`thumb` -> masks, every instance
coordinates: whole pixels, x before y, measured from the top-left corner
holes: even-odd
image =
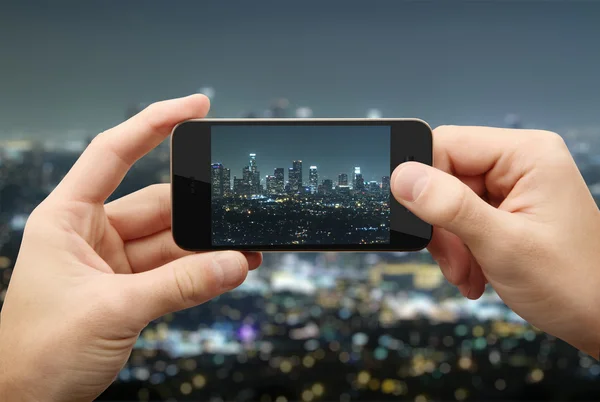
[[[248,271],[248,262],[242,253],[233,251],[225,251],[189,255],[149,271],[126,276],[130,282],[128,286],[134,295],[134,299],[139,301],[138,309],[146,321],[151,321],[166,314],[201,304],[215,297],[240,285],[246,278]]]
[[[488,204],[477,195],[465,184],[455,177],[430,166],[415,162],[406,162],[397,167],[392,176],[392,193],[397,200],[417,216],[427,222],[435,226],[441,227],[457,235],[469,246],[491,237],[503,225],[507,215]]]

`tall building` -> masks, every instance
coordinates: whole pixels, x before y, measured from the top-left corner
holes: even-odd
[[[223,196],[224,188],[223,177],[224,169],[221,163],[215,163],[211,165],[211,196],[219,198]]]
[[[267,175],[266,178],[266,188],[267,194],[278,194],[278,188],[276,176],[272,175]]]
[[[369,184],[368,189],[370,193],[379,193],[381,190],[380,186],[378,185],[380,184],[375,181],[370,181]]]
[[[293,161],[292,168],[288,168],[288,173],[290,188],[290,192],[295,193],[300,193],[303,186],[302,177],[302,161]]]
[[[296,161],[293,161],[293,167],[296,172],[297,172],[298,186],[298,190],[302,189],[303,183],[303,167],[301,159]]]
[[[292,193],[296,192],[298,187],[297,182],[297,178],[296,171],[292,168],[288,168],[288,182],[286,186],[286,192],[291,193]]]
[[[316,193],[318,188],[318,177],[317,166],[310,166],[309,171],[309,184],[312,193]]]
[[[357,176],[361,174],[361,170],[360,167],[356,167],[354,168],[353,183],[353,189],[356,190],[357,188]]]
[[[250,184],[251,180],[250,168],[247,166],[243,167],[242,178],[246,184]]]
[[[230,195],[231,193],[231,180],[230,169],[224,167],[223,172],[223,181],[222,179],[223,187],[223,195]]]
[[[247,195],[248,193],[248,185],[246,181],[242,178],[238,178],[234,176],[233,183],[233,191],[235,195]]]
[[[256,159],[256,153],[249,153],[249,178],[248,182],[250,189],[251,194],[261,194],[260,176],[260,172],[258,170]]]
[[[348,184],[348,175],[344,173],[340,173],[338,176],[338,186],[347,186]]]
[[[322,194],[331,194],[333,189],[333,181],[330,179],[326,179],[322,181],[322,185],[320,186],[322,189]]]
[[[261,194],[262,192],[262,186],[261,186],[259,173],[258,171],[252,174],[252,193],[255,194]]]
[[[276,185],[276,191],[279,195],[280,194],[284,193],[285,186],[284,173],[284,168],[275,168],[274,170],[274,174]]]
[[[364,180],[362,174],[358,173],[359,174],[356,174],[355,180],[354,191],[356,191],[361,192],[365,190],[365,185]]]
[[[381,188],[383,193],[386,194],[390,192],[390,176],[384,176],[382,177]]]

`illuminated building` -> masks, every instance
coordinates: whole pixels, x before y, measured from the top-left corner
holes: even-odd
[[[247,182],[242,178],[238,178],[234,176],[233,183],[234,183],[233,190],[235,195],[245,195],[249,194],[249,186]]]
[[[309,173],[309,184],[312,193],[316,193],[317,192],[318,184],[318,177],[317,166],[310,166]]]
[[[342,194],[349,194],[350,186],[349,188],[348,181],[348,175],[344,173],[340,173],[338,176],[338,181],[337,192],[341,193]]]
[[[224,169],[221,163],[215,163],[211,165],[211,193],[212,197],[222,197],[224,193]]]
[[[243,169],[242,175],[242,179],[246,184],[250,184],[251,180],[251,175],[250,168],[247,166],[246,165]]]
[[[231,173],[230,169],[224,167],[223,172],[223,181],[222,179],[223,187],[223,195],[230,195],[231,193]]]
[[[329,194],[332,192],[333,186],[333,181],[329,179],[326,179],[322,181],[322,185],[320,186],[318,186],[322,189],[321,193],[324,194]]]
[[[286,184],[285,188],[286,192],[291,193],[297,192],[297,178],[295,170],[292,168],[288,168],[288,181]]]
[[[370,118],[377,119],[382,117],[382,112],[378,109],[372,108],[367,111],[367,118]]]
[[[293,161],[292,168],[288,168],[288,174],[290,187],[290,191],[293,193],[301,192],[302,186],[303,188],[302,181],[302,160]]]
[[[355,177],[354,190],[360,192],[365,190],[365,186],[364,181],[362,174],[359,173],[355,175]]]
[[[248,172],[249,178],[248,183],[251,194],[261,194],[260,176],[260,172],[258,170],[256,159],[256,153],[250,153],[249,156],[249,174]]]
[[[277,181],[276,176],[271,175],[267,175],[266,178],[266,190],[268,194],[277,194],[278,192],[278,185]]]
[[[337,186],[337,192],[340,194],[350,194],[350,186],[347,185]]]
[[[281,194],[283,193],[285,188],[284,173],[284,168],[275,168],[274,170],[274,174],[276,185],[276,193]]]
[[[390,176],[383,176],[382,179],[381,184],[381,188],[384,193],[389,193],[390,191]]]
[[[374,193],[379,193],[380,189],[379,184],[375,181],[370,181],[369,184],[368,188],[369,192]]]
[[[303,185],[303,169],[302,162],[303,161],[299,160],[293,162],[293,167],[296,172],[297,178],[298,188],[300,191],[300,189]]]
[[[357,190],[357,179],[358,175],[361,175],[361,171],[360,167],[354,167],[353,184],[353,189]]]

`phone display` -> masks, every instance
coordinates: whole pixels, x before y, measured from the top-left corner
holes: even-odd
[[[173,236],[182,248],[196,250],[234,249],[267,251],[276,250],[408,250],[424,248],[431,236],[431,227],[414,216],[392,198],[390,191],[390,176],[394,168],[406,160],[417,160],[431,165],[431,129],[420,120],[316,120],[266,120],[213,120],[186,121],[174,130],[172,140]]]

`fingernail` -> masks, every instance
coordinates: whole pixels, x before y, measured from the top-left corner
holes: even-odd
[[[416,200],[423,190],[429,179],[428,171],[423,167],[417,164],[411,164],[399,168],[394,180],[395,194],[402,199],[409,202]]]
[[[228,289],[239,285],[243,280],[245,276],[241,261],[238,254],[234,252],[219,252],[214,258],[217,267],[220,271],[222,280],[221,284],[222,288]]]

